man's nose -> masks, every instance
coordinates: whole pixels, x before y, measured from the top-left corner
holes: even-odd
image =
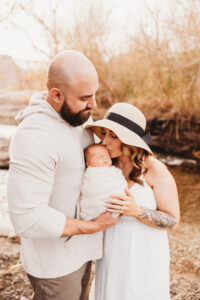
[[[96,100],[95,96],[92,96],[89,100],[88,105],[87,106],[92,109],[95,109],[97,106]]]

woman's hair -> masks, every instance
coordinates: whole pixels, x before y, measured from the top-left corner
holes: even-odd
[[[146,150],[141,148],[127,145],[123,144],[122,147],[122,153],[129,158],[130,162],[131,162],[133,167],[129,175],[129,179],[141,185],[144,185],[142,180],[138,178],[141,176],[141,175],[146,173],[148,169],[144,166],[144,158],[149,155],[151,155]]]
[[[137,147],[129,145],[123,144],[122,145],[122,153],[129,158],[129,159],[132,164],[132,170],[129,175],[129,179],[141,185],[144,185],[142,180],[138,178],[143,174],[145,174],[148,170],[144,165],[144,160],[146,156],[151,155],[148,151],[142,148]],[[99,138],[101,138],[103,129],[102,127],[97,127],[93,129],[96,134],[97,134]],[[112,158],[112,163],[114,166],[117,162],[117,158]]]

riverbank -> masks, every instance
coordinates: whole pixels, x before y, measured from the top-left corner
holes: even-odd
[[[172,114],[167,111],[162,111],[158,112],[158,108],[153,108],[149,107],[143,103],[131,103],[138,107],[145,115],[147,119],[147,128],[151,133],[153,139],[150,145],[152,150],[160,153],[167,154],[175,155],[187,158],[194,159],[198,162],[198,166],[200,169],[200,119],[196,117],[189,117],[183,114],[181,119],[181,112],[178,117],[176,113]],[[102,118],[105,114],[107,110],[110,105],[103,107],[103,104],[99,104],[98,109],[93,112],[93,116],[94,120]]]
[[[171,297],[172,300],[200,300],[200,289],[199,276],[191,272],[189,273],[181,270],[173,264],[171,266],[171,279],[170,283]],[[0,276],[0,290],[1,300],[12,300],[16,299],[21,300],[28,300],[32,299],[33,293],[32,289],[25,272],[23,271],[16,271],[22,268],[15,267],[17,268],[6,275]],[[0,267],[3,269],[8,269],[8,267],[19,264],[19,249],[20,247],[19,240],[15,238],[0,237],[0,249],[4,249],[0,251]],[[184,236],[178,231],[174,236],[176,242]],[[180,257],[174,253],[171,253],[173,261],[174,260],[180,261]],[[171,245],[175,240],[170,238]],[[185,246],[192,247],[187,242]],[[192,260],[186,262],[192,263]],[[193,233],[191,238],[193,241]],[[94,300],[93,298],[89,300]]]
[[[172,155],[177,157],[177,160],[180,160],[184,167],[191,169],[195,169],[200,170],[200,127],[198,133],[194,131],[191,132],[183,131],[178,141],[173,134],[171,136],[167,129],[165,132],[162,132],[162,128],[156,127],[156,122],[152,128],[151,132],[153,140],[150,146],[153,151],[156,152],[162,153],[164,157]],[[13,125],[0,124],[0,169],[5,167],[5,169],[9,167],[9,148],[11,137],[14,133],[17,127]]]
[[[171,260],[171,296],[172,300],[200,300],[200,256],[199,247],[200,225],[200,173],[189,172],[181,167],[172,167],[171,165],[170,170],[174,176],[178,187],[180,200],[181,214],[181,222],[177,230],[169,233]],[[18,268],[17,266],[11,273],[0,276],[0,294],[2,300],[15,300],[13,299],[28,300],[32,298],[32,290],[30,285],[24,272],[22,271],[17,272]],[[6,270],[10,267],[19,263],[19,253],[20,243],[19,239],[15,237],[1,236],[0,239],[0,269]]]
[[[196,160],[198,168],[200,168],[200,117],[189,115],[183,112],[179,111],[179,114],[170,107],[160,103],[159,107],[152,101],[145,102],[144,100],[130,100],[129,98],[128,102],[135,105],[143,111],[148,121],[147,127],[150,129],[153,139],[151,146],[152,150],[165,154],[170,154],[192,159]],[[28,104],[31,96],[36,91],[32,90],[26,90],[22,91],[18,91],[0,92],[0,125],[18,125],[14,118],[18,111],[25,108]],[[104,98],[102,92],[97,96],[98,108],[92,113],[94,120],[96,120],[103,117],[110,106],[116,102],[113,97],[109,102],[109,98]],[[0,129],[0,167],[8,167],[9,159],[7,152],[10,142],[9,138],[5,139]]]

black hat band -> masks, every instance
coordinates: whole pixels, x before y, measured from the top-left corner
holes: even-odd
[[[120,115],[116,113],[110,112],[112,113],[108,113],[108,116],[107,114],[106,119],[110,120],[119,124],[125,127],[138,135],[148,144],[152,141],[152,138],[150,133],[146,133],[145,135],[145,132],[142,127],[139,126],[139,125],[123,116]]]

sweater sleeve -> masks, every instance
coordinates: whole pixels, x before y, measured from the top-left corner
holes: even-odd
[[[19,128],[11,143],[10,150],[10,166],[8,174],[7,191],[7,196],[10,212],[11,219],[13,223],[16,233],[20,236],[27,238],[39,238],[56,239],[60,237],[63,232],[66,220],[65,215],[61,212],[50,206],[50,198],[53,187],[55,170],[59,159],[59,155],[56,146],[56,141],[52,142],[52,138],[47,128],[37,125],[34,128],[28,127]]]

